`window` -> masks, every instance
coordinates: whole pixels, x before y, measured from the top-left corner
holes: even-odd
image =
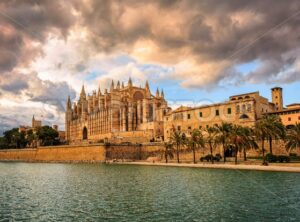
[[[179,130],[180,132],[181,128],[180,126],[179,126],[177,126],[177,130]]]
[[[228,114],[231,114],[232,112],[231,108],[228,108],[227,111]]]
[[[239,113],[240,113],[240,106],[238,104],[236,107],[236,112]]]
[[[300,116],[298,116],[298,120],[300,120]]]
[[[289,116],[288,121],[291,121],[291,117],[290,118]]]
[[[242,105],[242,112],[244,113],[246,110],[246,105],[244,105],[246,104]]]
[[[187,118],[190,119],[191,118],[190,114],[187,114]]]
[[[216,116],[219,116],[219,110],[216,110]]]
[[[191,126],[190,127],[189,125],[188,130],[191,130]]]
[[[202,117],[202,112],[199,112],[199,117]]]
[[[247,107],[247,111],[250,112],[251,112],[252,106],[251,108],[251,104],[248,104]]]

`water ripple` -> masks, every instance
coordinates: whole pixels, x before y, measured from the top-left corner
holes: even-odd
[[[285,173],[236,171],[224,170],[177,168],[142,166],[129,166],[74,164],[0,163],[0,221],[116,221],[225,221],[300,221],[300,179],[299,174]]]

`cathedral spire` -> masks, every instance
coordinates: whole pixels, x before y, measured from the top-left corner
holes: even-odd
[[[148,79],[145,84],[145,88],[148,92],[149,90],[149,86]]]
[[[111,83],[110,91],[111,93],[114,89],[114,83],[113,79]]]
[[[116,89],[120,89],[120,81],[118,81],[117,84]]]
[[[86,95],[84,86],[83,84],[82,89],[80,95],[80,100],[83,101],[81,100],[86,100]]]
[[[128,82],[128,87],[132,87],[132,81],[130,76]]]
[[[156,94],[157,99],[159,96],[159,89],[157,87]]]
[[[34,115],[33,114],[32,121],[36,120],[35,119]]]
[[[100,84],[98,87],[98,96],[101,96],[102,95],[100,87]]]
[[[123,81],[121,87],[124,88],[124,83]]]
[[[165,91],[161,90],[161,97],[164,98],[164,92]]]
[[[72,105],[71,104],[70,96],[68,96],[67,103],[67,109],[71,109]]]

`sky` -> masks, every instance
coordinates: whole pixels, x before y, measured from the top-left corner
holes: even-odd
[[[30,125],[32,116],[42,120],[46,124],[58,124],[63,130],[65,105],[68,95],[74,101],[78,96],[83,83],[88,94],[99,87],[103,90],[109,87],[111,80],[120,80],[127,84],[128,78],[132,77],[134,85],[143,86],[148,79],[153,94],[157,88],[164,90],[165,96],[172,108],[181,105],[198,105],[226,101],[230,95],[258,91],[263,97],[271,98],[271,88],[275,86],[284,87],[284,104],[300,102],[299,94],[300,78],[300,0],[294,0],[229,0],[225,1],[211,0],[192,1],[163,0],[159,1],[137,0],[111,1],[99,0],[62,0],[58,1],[48,0],[0,0],[0,134],[4,131],[20,125]]]

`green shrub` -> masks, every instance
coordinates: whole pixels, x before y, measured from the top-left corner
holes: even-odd
[[[277,161],[281,163],[286,162],[286,163],[290,162],[290,157],[288,156],[280,155],[276,158],[279,160]]]
[[[269,163],[274,163],[278,161],[278,160],[277,156],[270,153],[269,152],[266,156],[266,161],[271,162]]]
[[[292,157],[297,157],[297,154],[295,153],[290,153],[289,156]]]
[[[223,157],[219,154],[216,154],[215,158],[214,156],[214,161],[215,159],[218,163],[222,158]]]
[[[205,156],[200,158],[200,160],[201,162],[206,161],[208,162],[212,160],[210,159],[213,158],[213,160],[219,162],[222,158],[223,157],[219,154],[216,154],[216,156],[213,156],[209,154]]]

